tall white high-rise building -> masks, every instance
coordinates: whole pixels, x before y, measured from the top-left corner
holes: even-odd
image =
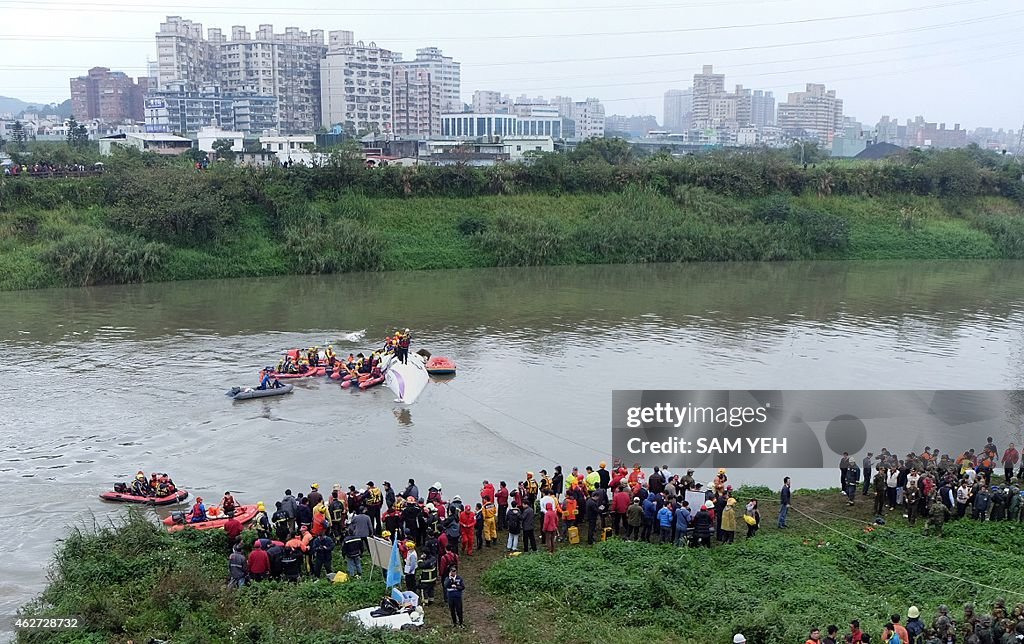
[[[605,108],[597,98],[588,98],[584,101],[575,102],[573,109],[573,119],[575,123],[575,138],[582,140],[605,137]]]
[[[702,128],[709,127],[713,121],[712,108],[712,98],[725,93],[725,75],[714,73],[712,65],[704,65],[701,73],[694,75],[693,86],[693,119],[695,127]]]
[[[157,61],[157,81],[159,90],[183,83],[193,86],[206,86],[218,83],[217,70],[218,57],[216,47],[204,38],[202,24],[176,16],[168,16],[156,34]]]
[[[786,102],[779,104],[777,115],[778,126],[788,133],[798,136],[808,136],[816,138],[823,146],[830,146],[837,132],[841,130],[843,121],[843,101],[837,98],[835,90],[826,90],[824,84],[807,83],[805,91],[790,93]]]
[[[169,16],[156,35],[158,88],[183,87],[194,89],[217,86],[224,95],[247,94],[278,97],[279,129],[285,133],[309,132],[317,127],[320,111],[319,62],[327,51],[322,30],[303,31],[290,26],[284,33],[276,34],[272,25],[262,24],[253,37],[244,26],[233,26],[230,40],[220,29],[210,28],[204,38],[202,25],[176,16]]]
[[[352,134],[393,132],[392,103],[392,86],[394,75],[394,64],[402,55],[379,47],[373,41],[365,45],[363,41],[353,42],[352,32],[339,32],[331,31],[327,56],[320,62],[320,85],[322,101],[322,126],[328,128],[339,124]]]
[[[775,99],[772,91],[754,90],[751,99],[751,120],[753,125],[760,127],[774,126],[775,122]]]
[[[439,88],[441,100],[441,108],[443,112],[457,112],[463,109],[461,94],[461,64],[449,56],[444,56],[441,49],[434,47],[416,49],[416,59],[396,63],[396,67],[407,69],[424,70],[430,73],[433,84]]]
[[[682,90],[674,89],[665,92],[664,99],[664,128],[668,131],[674,133],[681,133],[689,130],[692,124],[693,100],[693,89]]]

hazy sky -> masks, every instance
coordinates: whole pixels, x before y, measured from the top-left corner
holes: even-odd
[[[608,114],[654,114],[661,122],[663,91],[688,86],[703,63],[727,74],[726,84],[774,91],[779,101],[808,82],[824,83],[846,101],[845,113],[873,125],[883,113],[903,119],[920,114],[930,121],[1017,129],[1024,120],[1024,87],[1019,66],[1024,56],[1024,2],[1013,0],[627,0],[527,0],[500,3],[477,0],[396,0],[371,3],[263,0],[188,0],[171,4],[141,0],[0,0],[0,94],[44,103],[68,98],[70,77],[104,65],[136,76],[145,74],[146,57],[155,59],[154,33],[166,15],[179,15],[228,32],[237,23],[254,31],[259,23],[273,23],[278,32],[287,27],[353,30],[357,40],[372,41],[412,58],[417,47],[436,45],[462,63],[462,98],[468,102],[474,89],[493,89],[512,94],[602,98]]]

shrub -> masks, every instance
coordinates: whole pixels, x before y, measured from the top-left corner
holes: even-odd
[[[493,256],[496,264],[500,266],[532,266],[564,263],[569,245],[568,235],[564,224],[552,217],[538,214],[527,216],[516,214],[501,214],[494,218],[493,222],[480,234],[475,237],[481,248]]]
[[[287,259],[298,272],[310,274],[319,274],[358,271],[377,271],[383,268],[386,245],[381,237],[375,232],[350,219],[340,219],[329,223],[321,223],[314,220],[291,226],[284,231],[284,237]]]
[[[464,236],[470,236],[482,233],[487,229],[487,223],[484,218],[477,216],[463,216],[456,225],[457,230]]]
[[[98,230],[74,230],[45,248],[40,255],[40,260],[54,271],[65,286],[84,286],[98,284],[130,283],[148,281],[157,273],[166,261],[169,249],[161,243],[145,241],[134,236],[113,234]]]
[[[812,246],[816,250],[839,250],[847,248],[849,244],[849,224],[846,219],[829,213],[810,210],[800,209],[792,217],[791,222],[797,227],[801,234]]]
[[[754,213],[754,217],[767,223],[782,223],[788,220],[793,211],[793,207],[787,195],[775,194],[761,201],[755,206]]]

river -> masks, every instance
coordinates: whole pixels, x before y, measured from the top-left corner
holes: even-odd
[[[529,468],[595,464],[610,451],[611,388],[861,389],[1020,388],[1024,379],[1024,262],[824,262],[783,264],[715,264],[497,269],[236,280],[0,293],[0,374],[3,380],[0,464],[0,532],[7,539],[0,562],[0,614],[10,613],[42,589],[53,546],[70,526],[90,526],[122,510],[96,498],[115,481],[129,479],[137,469],[169,472],[181,486],[214,500],[230,488],[242,502],[278,500],[286,487],[303,492],[313,480],[323,485],[392,481],[400,489],[413,476],[423,489],[438,479],[447,493],[475,496],[482,478],[516,480]],[[415,329],[415,345],[458,361],[456,378],[433,382],[416,404],[402,409],[385,388],[354,393],[324,379],[298,381],[295,395],[234,404],[222,394],[233,384],[255,384],[258,370],[290,347],[332,342],[340,353],[366,348],[396,327]],[[800,470],[797,486],[834,486],[835,470]],[[732,472],[733,481],[778,485],[778,471]],[[345,342],[346,334],[365,329],[366,342]]]

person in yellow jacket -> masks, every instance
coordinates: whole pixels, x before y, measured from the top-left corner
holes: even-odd
[[[721,529],[723,533],[723,541],[726,543],[733,543],[736,529],[737,521],[735,510],[736,498],[728,498],[726,507],[722,512]]]
[[[492,499],[487,499],[482,508],[482,513],[484,522],[483,531],[483,546],[488,547],[497,542],[497,507]]]
[[[600,482],[600,475],[590,466],[586,466],[586,472],[587,472],[585,476],[586,488],[588,494],[594,492],[597,488]]]

